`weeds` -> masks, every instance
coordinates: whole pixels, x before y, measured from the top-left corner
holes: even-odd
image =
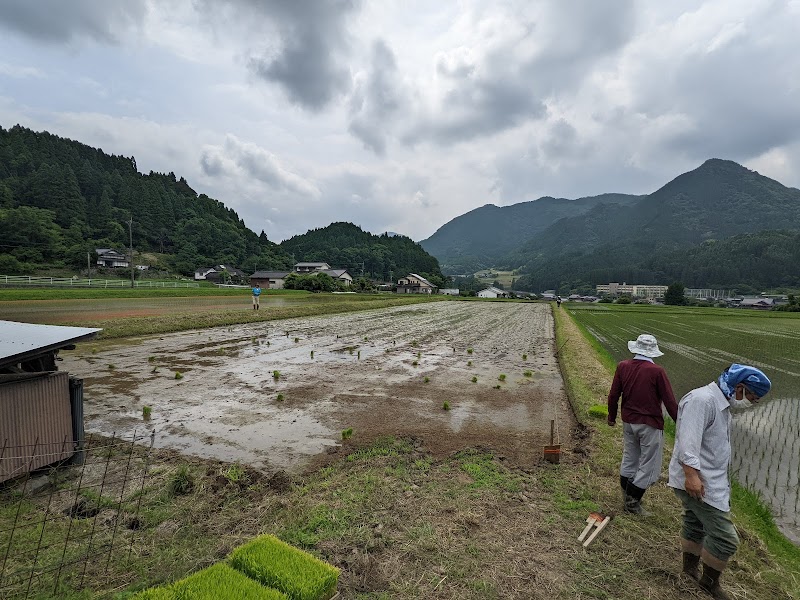
[[[188,465],[184,464],[177,469],[168,482],[167,489],[169,495],[173,497],[180,495],[185,495],[190,493],[194,490],[195,484],[194,477]]]
[[[246,477],[246,472],[242,466],[237,463],[235,463],[222,471],[222,476],[230,482],[237,484],[244,481]]]

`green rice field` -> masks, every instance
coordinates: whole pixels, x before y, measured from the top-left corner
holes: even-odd
[[[770,395],[758,406],[736,411],[732,427],[733,475],[745,486],[760,494],[772,509],[778,523],[789,538],[800,544],[800,486],[797,481],[800,470],[800,314],[700,308],[569,303],[565,306],[577,320],[616,361],[631,358],[626,343],[642,333],[653,333],[665,355],[656,361],[667,370],[677,399],[692,389],[713,382],[725,367],[735,362],[758,366],[771,378],[773,385]]]

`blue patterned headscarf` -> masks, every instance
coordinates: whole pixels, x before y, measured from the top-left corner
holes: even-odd
[[[736,385],[742,383],[755,394],[760,398],[767,394],[771,388],[771,383],[768,377],[760,370],[754,367],[734,363],[722,373],[718,380],[719,386],[725,396],[729,398],[734,395]]]

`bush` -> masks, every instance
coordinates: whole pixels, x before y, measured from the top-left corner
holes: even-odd
[[[631,298],[626,296],[620,296],[616,301],[617,304],[631,304]]]
[[[281,591],[293,600],[320,600],[330,598],[335,592],[338,580],[339,570],[307,553],[291,546],[271,535],[264,535],[236,549],[231,555],[230,562],[234,568],[264,585]]]

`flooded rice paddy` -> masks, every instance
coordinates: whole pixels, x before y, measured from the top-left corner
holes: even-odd
[[[573,424],[554,353],[552,317],[549,306],[538,304],[440,302],[336,315],[292,319],[82,345],[76,351],[63,353],[65,370],[85,380],[86,431],[121,435],[156,430],[156,444],[196,455],[246,463],[265,469],[304,470],[336,453],[343,443],[363,445],[383,435],[410,436],[432,453],[443,454],[474,446],[488,447],[515,464],[530,465],[540,460],[542,445],[549,443],[550,419],[556,419],[562,443],[567,443]],[[353,429],[352,440],[342,442],[342,430]],[[150,419],[143,419],[143,406],[152,407]]]
[[[675,307],[630,307],[611,305],[568,305],[574,315],[618,361],[628,357],[627,342],[642,333],[650,333],[656,336],[665,355],[657,360],[667,370],[677,398],[716,379],[724,368],[735,362],[754,365],[764,370],[774,383],[770,394],[755,407],[735,412],[732,422],[732,474],[743,485],[759,494],[770,507],[777,523],[789,539],[800,544],[800,401],[800,318],[790,313],[761,313],[746,310],[698,309]]]

